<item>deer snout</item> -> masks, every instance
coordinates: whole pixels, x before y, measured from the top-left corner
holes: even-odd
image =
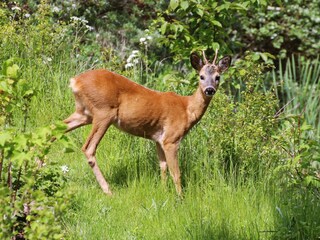
[[[209,86],[205,88],[204,92],[206,96],[211,97],[215,94],[216,90],[213,86]]]

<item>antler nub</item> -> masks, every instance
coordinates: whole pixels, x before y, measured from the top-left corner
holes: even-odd
[[[215,56],[212,64],[215,65],[216,59],[217,61],[218,51],[218,47],[215,51]]]
[[[205,55],[205,51],[203,50],[202,49],[203,57],[206,65],[207,63],[208,65],[208,61]]]

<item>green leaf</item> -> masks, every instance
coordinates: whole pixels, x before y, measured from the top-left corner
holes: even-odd
[[[75,152],[72,148],[67,147],[63,149],[63,152],[66,153],[70,153]]]
[[[16,64],[11,65],[13,66],[8,66],[6,70],[6,73],[7,77],[11,78],[12,79],[18,79],[19,75],[19,71],[20,69],[18,65]]]
[[[245,76],[247,71],[245,69],[241,69],[239,72],[240,76]]]
[[[186,10],[189,6],[189,5],[188,1],[183,1],[183,3],[182,1],[180,5],[183,10]]]
[[[215,50],[220,48],[220,46],[218,42],[212,42],[211,44],[211,48]]]
[[[164,22],[161,26],[160,30],[162,35],[164,35],[166,31],[168,23],[169,22]]]
[[[252,60],[255,61],[259,60],[260,58],[260,54],[258,53],[254,53],[252,57]]]
[[[15,151],[12,157],[12,161],[15,162],[19,165],[20,165],[26,160],[30,160],[32,157],[32,153],[30,152],[23,152]]]
[[[318,187],[320,187],[320,181],[316,178],[313,176],[307,176],[304,180],[304,181],[307,186],[312,185]]]
[[[219,21],[213,20],[210,22],[215,26],[221,27],[222,29],[222,25]]]
[[[264,62],[267,62],[268,60],[268,56],[264,53],[260,53],[260,55]]]
[[[27,145],[28,139],[25,135],[17,135],[19,136],[15,137],[14,142],[17,143],[18,146],[15,147],[19,149],[24,149]]]
[[[204,13],[204,11],[200,8],[197,9],[197,14],[201,17],[203,17]]]
[[[13,90],[12,92],[12,88],[8,82],[6,81],[1,81],[0,84],[0,88],[1,90],[10,94],[12,94]]]
[[[305,122],[304,122],[301,127],[301,131],[307,131],[312,129],[312,126],[308,124]]]
[[[2,132],[1,134],[0,132],[0,146],[4,147],[7,142],[11,142],[12,136],[10,133],[6,132]]]
[[[179,3],[179,1],[177,0],[170,0],[169,7],[169,9],[173,11],[178,7]]]

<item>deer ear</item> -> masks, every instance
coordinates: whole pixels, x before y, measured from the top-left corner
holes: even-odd
[[[220,60],[219,59],[218,67],[220,72],[222,72],[226,71],[229,67],[231,63],[231,57],[229,56],[227,56],[225,57]]]
[[[202,60],[201,59],[196,53],[192,53],[190,56],[190,59],[192,67],[196,70],[199,71],[202,69],[203,65],[204,65]]]

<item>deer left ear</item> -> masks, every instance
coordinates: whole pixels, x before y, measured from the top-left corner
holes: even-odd
[[[229,67],[231,63],[231,57],[229,56],[227,56],[225,57],[220,60],[219,59],[218,65],[219,71],[222,72],[226,71]]]
[[[204,65],[202,60],[201,59],[196,53],[192,53],[190,56],[190,61],[192,66],[195,70],[200,71],[202,69],[203,65]]]

